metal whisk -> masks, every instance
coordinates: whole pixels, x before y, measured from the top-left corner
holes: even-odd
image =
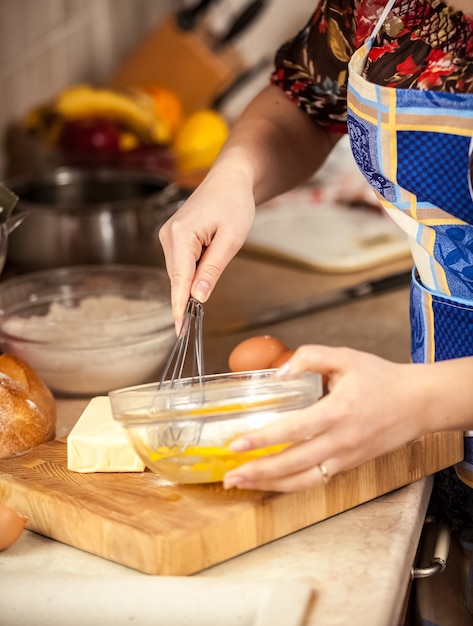
[[[168,389],[172,389],[181,378],[189,355],[189,346],[192,345],[192,378],[197,382],[198,401],[201,405],[204,401],[204,387],[203,383],[204,371],[203,346],[203,304],[191,297],[188,302],[179,334],[164,369],[153,404],[153,408],[173,410],[173,402],[172,395],[165,394],[164,405],[159,392],[165,382]],[[159,446],[165,446],[177,451],[183,451],[191,445],[195,445],[199,442],[203,426],[203,421],[180,419],[162,428],[158,428],[156,435]]]
[[[169,358],[163,371],[159,387],[160,389],[164,381],[169,381],[169,386],[171,389],[181,377],[188,357],[189,345],[192,341],[193,354],[192,355],[192,378],[198,378],[199,383],[202,383],[204,372],[203,341],[203,304],[192,297],[190,297],[186,309],[180,331]],[[171,378],[167,378],[172,368]]]

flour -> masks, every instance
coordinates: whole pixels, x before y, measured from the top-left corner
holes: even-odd
[[[16,354],[28,362],[52,391],[76,395],[94,395],[107,392],[112,389],[152,381],[175,341],[175,334],[170,305],[167,301],[135,299],[112,295],[86,297],[73,308],[57,302],[52,303],[46,315],[35,315],[28,318],[14,317],[3,322],[2,351]]]
[[[80,347],[122,343],[128,343],[136,337],[153,333],[172,324],[171,312],[167,304],[158,300],[131,299],[116,295],[86,297],[73,307],[64,305],[54,301],[45,315],[34,315],[27,318],[14,317],[5,321],[2,328],[3,332],[10,336],[42,343],[52,343],[59,346]]]
[[[67,307],[59,303],[55,302],[51,305],[46,319],[52,321],[82,321],[91,319],[98,320],[104,320],[117,319],[139,315],[154,311],[160,303],[156,300],[149,300],[131,299],[116,295],[101,296],[89,297],[82,299],[77,307]]]

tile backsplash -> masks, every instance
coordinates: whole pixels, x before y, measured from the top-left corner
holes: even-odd
[[[53,97],[64,87],[81,81],[95,83],[105,81],[115,66],[153,26],[157,24],[177,3],[168,0],[0,0],[0,135],[2,142],[0,153],[0,177],[5,175],[7,166],[4,145],[4,139],[8,126],[22,118],[30,108]]]

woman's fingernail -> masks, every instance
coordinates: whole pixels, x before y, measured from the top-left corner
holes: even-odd
[[[250,442],[246,439],[242,438],[236,440],[230,444],[230,450],[234,452],[243,452],[247,451],[251,449]]]
[[[205,302],[209,296],[210,290],[210,284],[206,281],[200,280],[202,281],[197,282],[193,289],[193,294],[196,299],[200,302]]]

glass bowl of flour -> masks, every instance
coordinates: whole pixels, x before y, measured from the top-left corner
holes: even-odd
[[[2,352],[15,354],[28,362],[51,390],[59,395],[84,396],[102,394],[119,387],[154,381],[168,356],[176,338],[171,310],[169,280],[164,270],[152,267],[110,264],[112,265],[72,266],[29,273],[0,283],[0,336]]]

